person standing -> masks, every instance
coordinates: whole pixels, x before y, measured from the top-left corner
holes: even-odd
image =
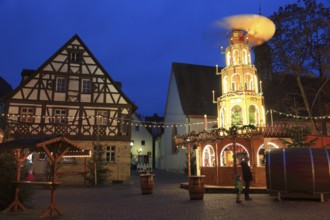
[[[248,164],[249,159],[246,155],[246,157],[242,159],[241,164],[242,171],[243,177],[244,183],[245,181],[245,186],[244,190],[245,200],[252,200],[249,195],[250,187],[250,182],[251,182],[253,178],[252,179],[252,174],[250,168]]]

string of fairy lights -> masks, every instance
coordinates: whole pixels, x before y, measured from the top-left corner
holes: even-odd
[[[276,113],[280,115],[287,116],[285,117],[290,117],[300,119],[309,119],[311,118],[316,120],[329,119],[330,119],[330,115],[326,116],[316,116],[314,117],[302,116],[291,114],[286,113],[275,110],[269,110],[272,111],[274,113]]]
[[[177,127],[181,127],[197,125],[202,125],[205,123],[204,122],[182,123],[173,123],[153,122],[136,120],[132,119],[112,117],[108,117],[100,115],[91,115],[84,117],[85,116],[80,117],[70,116],[50,116],[30,115],[8,114],[1,114],[2,117],[5,117],[10,120],[17,119],[18,121],[21,117],[25,121],[28,119],[36,119],[57,120],[67,120],[67,122],[74,121],[81,119],[81,120],[92,119],[97,119],[101,121],[105,119],[109,120],[110,121],[115,121],[118,123],[134,126],[140,126],[154,128],[168,128],[176,126]],[[215,123],[218,121],[209,121],[207,123]]]
[[[142,126],[148,128],[170,128],[175,126],[178,127],[182,127],[200,125],[204,125],[205,121],[203,122],[182,123],[176,122],[169,123],[159,122],[154,122],[137,120],[124,118],[110,117],[99,115],[92,115],[79,117],[73,116],[48,116],[19,114],[1,114],[1,116],[10,120],[14,120],[25,119],[21,121],[30,121],[26,119],[32,119],[32,120],[36,119],[61,120],[66,120],[67,122],[71,121],[93,119],[97,119],[102,120],[106,119],[112,122],[113,121],[124,124],[134,126]],[[298,119],[306,120],[311,118],[317,120],[330,119],[330,115],[324,116],[316,116],[314,117],[302,116],[286,113],[271,109],[265,113],[267,114],[271,112],[283,116]],[[212,124],[217,123],[217,121],[207,121],[206,124]]]

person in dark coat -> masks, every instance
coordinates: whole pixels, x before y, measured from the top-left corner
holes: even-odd
[[[251,182],[253,178],[252,179],[252,174],[250,168],[248,164],[249,158],[246,156],[243,160],[242,158],[241,164],[243,179],[245,183],[244,193],[245,197],[245,200],[252,200],[249,195],[250,182]]]

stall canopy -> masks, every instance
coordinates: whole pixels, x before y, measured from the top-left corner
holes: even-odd
[[[27,139],[19,139],[13,140],[0,144],[0,152],[7,152],[11,154],[13,158],[16,162],[16,181],[12,181],[12,183],[16,183],[15,190],[15,199],[8,207],[5,211],[6,212],[20,208],[25,211],[25,208],[19,200],[18,194],[19,192],[19,184],[27,181],[20,181],[21,177],[21,166],[28,156],[34,152],[45,152],[53,164],[52,168],[53,168],[52,172],[53,174],[51,182],[39,182],[33,181],[28,184],[48,184],[51,188],[51,203],[49,207],[42,216],[52,216],[53,213],[61,214],[56,205],[55,198],[55,187],[60,183],[56,182],[57,180],[57,171],[58,163],[64,156],[77,157],[90,157],[90,150],[86,150],[76,144],[72,141],[64,137],[60,136],[40,136]]]
[[[31,153],[36,152],[45,152],[54,165],[54,171],[53,181],[57,180],[57,175],[56,168],[58,163],[64,156],[73,157],[90,157],[91,153],[90,150],[84,149],[72,141],[65,137],[59,136],[40,136],[27,139],[19,139],[13,140],[0,144],[0,151],[5,151],[10,153],[17,162],[17,167],[18,169]],[[17,168],[17,181],[20,179],[20,172]]]

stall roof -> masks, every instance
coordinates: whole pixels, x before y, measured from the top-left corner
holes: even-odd
[[[38,137],[25,138],[21,139],[17,139],[6,142],[0,144],[0,151],[2,150],[6,150],[22,148],[35,148],[38,146],[36,145],[44,142],[60,137],[58,136],[36,136]]]
[[[78,157],[89,157],[90,155],[90,150],[86,150],[77,144],[65,137],[59,136],[38,136],[36,137],[27,138],[21,139],[17,139],[13,140],[0,144],[0,151],[7,150],[24,149],[29,148],[31,152],[32,151],[44,151],[43,145],[44,146],[49,146],[53,144],[61,142],[70,147],[70,151],[66,152],[65,156]]]

